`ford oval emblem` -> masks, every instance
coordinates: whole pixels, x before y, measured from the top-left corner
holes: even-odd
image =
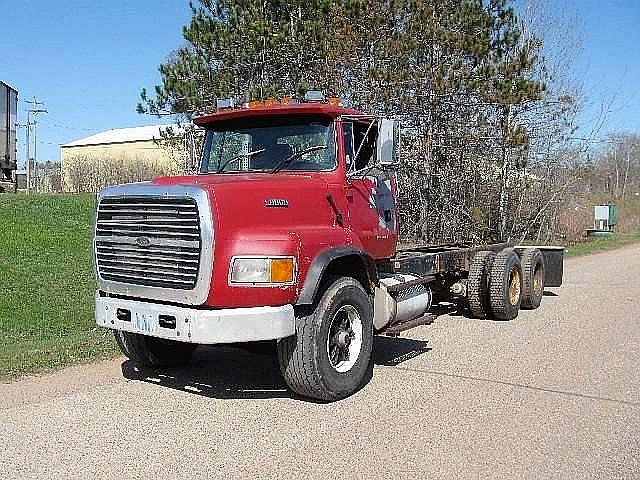
[[[149,247],[151,243],[150,239],[147,237],[138,237],[135,242],[140,247]]]

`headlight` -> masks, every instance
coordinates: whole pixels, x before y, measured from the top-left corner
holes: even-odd
[[[288,284],[293,283],[295,276],[295,262],[293,257],[235,257],[231,259],[230,274],[230,283],[253,284]]]

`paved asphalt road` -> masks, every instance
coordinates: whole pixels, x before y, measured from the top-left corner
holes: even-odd
[[[0,478],[149,478],[153,479],[208,478],[487,478],[586,479],[640,478],[640,244],[620,250],[567,261],[564,287],[547,292],[540,310],[524,312],[512,322],[480,321],[454,315],[442,315],[433,325],[420,327],[398,339],[378,338],[375,348],[376,364],[372,381],[358,394],[334,404],[311,403],[289,396],[270,357],[237,349],[208,347],[197,354],[196,367],[148,375],[134,370],[124,358],[0,385]]]

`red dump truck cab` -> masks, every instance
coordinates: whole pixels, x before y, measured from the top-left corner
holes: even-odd
[[[516,316],[521,303],[542,298],[545,259],[539,250],[522,255],[519,250],[502,246],[482,249],[461,245],[437,249],[397,252],[398,229],[393,168],[398,159],[399,129],[397,122],[343,107],[337,99],[325,103],[320,95],[312,95],[313,102],[296,103],[289,99],[251,104],[244,108],[225,108],[193,121],[205,131],[199,172],[195,175],[163,177],[147,182],[109,187],[98,194],[94,242],[96,277],[96,322],[113,330],[123,353],[143,365],[157,367],[187,362],[197,345],[275,340],[281,372],[290,387],[300,395],[331,401],[353,393],[365,380],[370,367],[374,332],[426,322],[434,288],[468,298],[478,316],[490,312],[488,280],[504,284],[492,313],[505,318]]]

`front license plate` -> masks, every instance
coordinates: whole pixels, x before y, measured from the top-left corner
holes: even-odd
[[[142,333],[155,333],[156,329],[156,322],[153,314],[145,314],[136,312],[135,316],[134,325],[135,328]]]

